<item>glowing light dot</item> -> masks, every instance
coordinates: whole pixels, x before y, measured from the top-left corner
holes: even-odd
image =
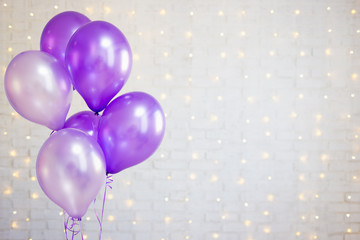
[[[20,172],[17,171],[13,172],[12,176],[13,174],[13,177],[18,178],[19,178],[19,173]]]
[[[353,98],[355,97],[355,94],[353,93],[352,92],[350,96]]]
[[[27,39],[30,40],[33,38],[29,35],[28,37],[27,35]]]
[[[278,33],[274,32],[276,33],[273,33],[274,38],[275,37],[278,37]]]
[[[353,49],[352,51],[351,49],[349,52],[350,55],[353,55],[354,53]]]
[[[219,11],[218,14],[219,16],[223,16],[224,14],[224,12],[223,11]]]
[[[295,32],[294,31],[293,36],[295,39],[299,37],[299,32]]]
[[[217,144],[221,144],[222,142],[222,140],[220,139],[216,141],[219,143]]]
[[[319,198],[319,195],[317,194],[315,194],[315,198]]]
[[[114,195],[112,194],[108,194],[107,197],[108,200],[110,200],[114,199]]]
[[[356,9],[352,9],[351,12],[352,15],[354,15],[358,12],[357,11]]]
[[[172,75],[170,74],[166,74],[165,77],[166,80],[171,80],[172,79]]]
[[[13,211],[13,215],[16,215],[17,213],[17,211]]]
[[[270,119],[268,116],[264,116],[263,118],[263,122],[266,123],[267,123],[271,120]]]
[[[32,180],[30,181],[36,181],[36,177],[34,176],[33,175],[30,179]]]
[[[238,57],[241,58],[245,57],[245,53],[241,51],[238,53]]]
[[[14,229],[20,228],[19,227],[16,221],[14,221],[11,223],[11,227]]]
[[[163,55],[164,57],[168,57],[170,55],[166,52],[164,52]]]
[[[193,139],[193,137],[191,136],[189,136],[187,137],[188,141],[192,141]]]
[[[274,197],[275,199],[274,195],[270,194],[267,196],[267,200],[270,202],[274,201]]]
[[[129,199],[125,201],[125,205],[128,207],[132,207],[134,205],[134,201],[131,199]]]
[[[325,9],[328,11],[332,10],[331,9],[331,7],[329,6]]]
[[[267,137],[271,136],[271,132],[267,131],[265,132],[265,136],[269,136]]]
[[[245,183],[245,179],[243,178],[239,178],[237,182],[237,184],[242,185]]]
[[[160,11],[160,15],[165,15],[166,14],[166,10],[165,9],[161,9]]]
[[[90,221],[91,218],[90,217],[86,217],[86,220],[89,221]]]
[[[351,198],[351,195],[348,195],[347,198],[349,200],[351,200],[352,196]]]
[[[246,164],[247,160],[246,162],[246,159],[242,159],[241,162],[242,164]]]
[[[357,73],[353,73],[351,77],[354,81],[355,80],[358,78],[358,74]]]
[[[315,136],[322,136],[322,131],[318,129],[316,129],[315,132]]]
[[[356,159],[356,156],[351,156],[351,159],[354,160]]]
[[[189,202],[189,198],[187,197],[183,200],[185,200],[185,202]]]
[[[164,31],[162,29],[160,32],[160,35],[164,35]]]
[[[318,214],[317,216],[316,214],[315,219],[318,220],[319,218]]]
[[[222,58],[226,58],[226,53],[225,52],[221,52],[220,57]]]
[[[218,116],[216,115],[212,115],[210,118],[211,123],[212,122],[214,122],[218,121]]]
[[[243,144],[244,143],[247,143],[247,140],[246,139],[242,139]]]
[[[85,240],[89,238],[88,237],[85,233],[83,236],[83,237]]]
[[[295,232],[297,233],[294,235],[299,236],[302,234],[300,232]]]
[[[160,96],[161,101],[162,100],[165,100],[167,97],[168,96],[164,93],[163,92]]]
[[[168,224],[169,223],[171,222],[172,218],[168,216],[167,215],[164,219],[164,222]]]
[[[299,194],[298,197],[299,200],[304,201],[305,199],[305,198],[304,194]]]
[[[107,218],[108,221],[110,222],[114,221],[115,217],[113,215],[109,215]]]
[[[264,229],[264,233],[269,234],[271,232],[271,228],[269,227],[264,227],[263,231]]]
[[[185,33],[186,38],[191,38],[192,36],[192,32],[189,31]]]
[[[216,198],[216,201],[219,202],[222,200],[220,198]]]
[[[272,179],[272,177],[270,176],[268,176],[268,180],[271,181]]]
[[[297,113],[296,112],[292,112],[290,115],[291,118],[296,118],[297,117]]]
[[[300,74],[299,77],[302,78],[305,76],[302,74]]]
[[[300,174],[298,178],[300,182],[301,181],[304,181],[305,179],[305,175],[304,174]]]
[[[328,32],[331,33],[332,31],[332,29],[328,29]]]
[[[224,35],[224,33],[221,32],[220,35],[222,38]]]
[[[11,48],[10,46],[8,49],[8,52],[12,52],[13,50],[12,46]]]
[[[325,54],[328,56],[332,54],[332,52],[330,48],[328,48],[325,50]]]
[[[347,114],[346,116],[347,118],[351,118],[351,114]]]
[[[32,193],[31,197],[33,198],[31,199],[35,199],[34,200],[39,198],[39,195],[36,193]]]
[[[28,14],[32,17],[34,16],[34,13],[33,14],[32,12]]]
[[[327,97],[329,96],[325,95],[323,97],[325,100],[329,98]]]
[[[14,157],[18,154],[17,153],[15,150],[11,150],[13,151],[10,151],[9,155],[12,157]]]
[[[305,52],[303,51],[301,51],[300,54],[300,56],[305,56]]]
[[[192,220],[188,220],[188,223],[191,224],[192,224],[193,221]]]
[[[29,140],[31,139],[31,136],[26,136],[26,139]]]
[[[191,53],[189,53],[189,58],[192,58],[193,56],[193,54]]]
[[[219,238],[219,234],[217,233],[213,233],[212,236],[214,239],[218,239]]]
[[[242,37],[246,36],[246,32],[245,31],[241,31],[240,34]]]
[[[189,239],[191,238],[187,235],[186,237],[185,235],[185,239]]]
[[[323,173],[322,173],[318,176],[322,179],[325,178],[325,174]]]
[[[271,74],[269,73],[268,72],[265,76],[267,77],[265,78],[269,78],[267,79],[271,78]]]
[[[191,16],[195,15],[194,14],[194,12],[192,11],[188,14]]]
[[[248,227],[250,226],[252,222],[249,220],[245,220],[244,223],[245,226]]]
[[[350,218],[351,214],[350,216],[350,213],[347,213],[346,216],[348,218]]]
[[[275,51],[269,51],[269,55],[271,56],[275,56]]]
[[[248,207],[249,205],[246,201],[244,204],[244,207]]]
[[[299,15],[300,14],[300,10],[295,10],[294,13],[295,15]]]
[[[133,225],[137,225],[135,224],[138,222],[134,221],[132,223]]]
[[[274,14],[274,10],[270,10],[270,14]]]
[[[6,135],[9,133],[6,131],[4,131],[3,134]]]
[[[347,230],[347,233],[351,233],[352,231],[351,227],[350,229],[349,227]]]
[[[217,100],[220,101],[224,100],[223,99],[223,97],[221,96],[217,96]]]
[[[262,155],[263,160],[264,159],[268,159],[270,156],[271,155],[267,152],[263,152]]]
[[[167,198],[166,196],[164,199],[165,202],[168,202],[169,200],[168,196]]]
[[[13,28],[12,25],[8,25],[8,28],[11,29]]]
[[[270,214],[269,211],[265,211],[262,213],[266,216],[268,216]]]
[[[4,3],[3,6],[6,7],[8,6],[7,3]]]
[[[303,220],[306,220],[306,217],[305,216],[301,216],[302,221]]]
[[[54,5],[54,9],[58,9],[60,7],[58,5]]]
[[[198,176],[194,173],[191,173],[189,176],[189,177],[191,180],[195,180],[197,177]]]

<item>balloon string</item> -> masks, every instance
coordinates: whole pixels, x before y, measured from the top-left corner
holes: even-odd
[[[66,218],[66,213],[63,209],[64,221],[64,225],[65,231],[64,229],[66,240],[69,240],[68,231],[71,233],[71,240],[74,240],[74,237],[79,234],[81,235],[81,239],[83,240],[83,236],[81,226],[81,218],[75,218],[68,216]],[[75,229],[78,225],[78,230],[75,230]]]
[[[99,240],[101,240],[102,230],[102,224],[104,212],[105,203],[106,199],[106,195],[107,189],[108,188],[112,189],[112,186],[109,184],[113,183],[112,175],[111,174],[107,174],[106,177],[106,183],[104,193],[102,208],[101,219],[99,217],[96,211],[95,206],[96,199],[94,199],[94,211],[97,219],[99,223],[100,229]]]

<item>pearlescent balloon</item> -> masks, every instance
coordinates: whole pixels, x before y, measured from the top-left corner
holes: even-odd
[[[17,55],[10,63],[7,68],[5,75],[5,91],[9,101],[13,108],[23,117],[33,122],[44,125],[53,130],[60,130],[63,126],[70,107],[72,96],[72,89],[71,78],[68,72],[62,64],[52,56],[44,52],[38,51],[27,51]]]
[[[98,125],[100,118],[100,116],[95,114],[94,112],[88,111],[83,111],[73,115],[68,119],[67,119],[65,123],[64,128],[73,128],[78,129],[86,133],[97,141],[98,133]]]
[[[90,109],[95,112],[99,112],[103,110],[114,96],[118,93],[125,83],[129,76],[132,64],[132,57],[131,50],[126,38],[120,30],[110,23],[102,21],[93,21],[78,29],[69,41],[66,54],[66,63],[73,80],[74,87],[84,99]]]
[[[56,204],[65,210],[71,217],[80,218],[85,214],[90,204],[95,198],[105,181],[106,166],[103,153],[100,147],[96,141],[85,133],[79,130],[71,128],[66,128],[53,133],[46,141],[41,148],[37,158],[36,167],[37,178],[42,189],[47,196]]]
[[[65,66],[65,56],[67,45],[71,37],[75,32],[78,28],[91,21],[84,15],[80,13],[72,11],[66,11],[68,12],[63,12],[55,16],[48,22],[43,30],[40,41],[40,50],[46,52],[52,55],[56,58]]]
[[[132,92],[123,95],[112,101],[106,108],[99,122],[99,130],[98,141],[105,154],[107,173],[116,173],[120,171],[142,162],[152,155],[158,147],[163,139],[165,128],[165,119],[163,111],[157,100],[150,95],[142,92]]]

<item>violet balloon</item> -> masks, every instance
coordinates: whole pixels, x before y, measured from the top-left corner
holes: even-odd
[[[100,118],[100,116],[90,111],[83,111],[73,115],[68,119],[67,119],[65,123],[64,128],[73,128],[78,129],[86,133],[97,141],[98,133],[98,125]]]
[[[37,158],[36,167],[37,178],[42,189],[47,196],[56,204],[65,210],[72,218],[81,218],[86,212],[89,206],[96,196],[102,187],[105,181],[105,171],[106,169],[104,156],[100,147],[96,141],[85,133],[77,129],[67,128],[54,133],[48,138],[41,148]]]
[[[95,112],[99,112],[103,110],[114,96],[118,93],[125,83],[129,76],[132,64],[132,56],[130,47],[123,33],[112,24],[102,21],[94,21],[78,29],[69,42],[66,55],[66,64],[72,76],[74,87],[84,99],[91,110]]]
[[[132,92],[123,95],[117,98],[110,103],[105,110],[99,122],[99,130],[98,141],[105,154],[107,173],[116,173],[122,170],[142,162],[153,154],[160,144],[163,138],[165,129],[165,119],[163,111],[157,100],[148,94],[141,92]]]
[[[33,122],[44,125],[53,130],[57,130],[63,127],[66,117],[70,107],[72,96],[72,87],[70,75],[63,65],[52,56],[44,52],[38,51],[26,51],[16,56],[10,63],[7,68],[5,75],[5,91],[9,101],[13,108],[23,117]]]
[[[56,58],[65,66],[65,56],[67,45],[71,37],[75,32],[79,28],[84,25],[90,22],[90,19],[84,15],[80,13],[72,11],[66,11],[68,12],[63,12],[55,16],[48,22],[43,30],[40,41],[40,49],[52,55]]]

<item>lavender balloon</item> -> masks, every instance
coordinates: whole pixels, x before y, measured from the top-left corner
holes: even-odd
[[[114,96],[118,93],[125,83],[129,76],[132,64],[132,56],[130,47],[123,33],[112,24],[102,21],[94,21],[78,29],[69,42],[66,55],[66,64],[73,78],[73,83],[75,88],[85,100],[89,108],[95,112],[99,112],[103,110]]]
[[[43,30],[40,41],[40,49],[52,55],[56,58],[65,66],[65,54],[68,42],[77,29],[91,21],[86,16],[80,13],[72,11],[66,11],[68,12],[63,12],[55,16],[48,22]]]
[[[77,113],[72,116],[68,119],[67,119],[65,123],[64,128],[73,128],[78,129],[86,133],[97,141],[98,133],[98,125],[100,118],[100,116],[93,113],[94,112],[88,111],[84,111]]]
[[[97,142],[82,131],[75,129],[70,128],[63,129],[51,135],[43,145],[39,152],[36,164],[36,171],[38,180],[41,187],[45,194],[55,203],[65,210],[72,218],[81,218],[86,212],[90,204],[95,198],[105,181],[105,171],[106,167],[103,153]]]
[[[99,130],[98,141],[104,152],[106,161],[106,168],[108,173],[116,173],[139,163],[143,161],[152,155],[158,147],[163,139],[165,127],[165,117],[160,105],[152,96],[142,92],[132,92],[123,95],[117,98],[108,105],[101,118],[99,124]]]
[[[25,118],[33,122],[44,125],[53,130],[57,130],[63,127],[66,117],[70,107],[72,96],[72,87],[70,75],[63,65],[58,62],[54,57],[44,52],[38,51],[26,51],[18,55],[12,60],[7,68],[5,75],[5,91],[9,101],[13,108],[21,115]]]

